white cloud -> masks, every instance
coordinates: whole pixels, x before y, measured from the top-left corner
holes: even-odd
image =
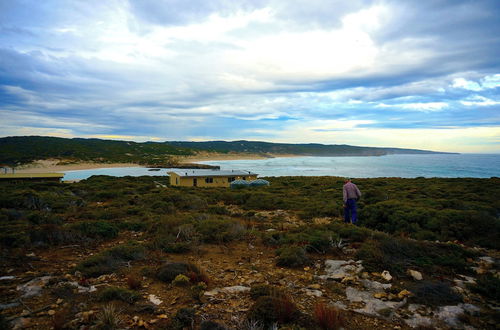
[[[380,103],[375,107],[382,108],[394,108],[412,110],[427,112],[434,111],[439,111],[445,108],[449,107],[449,104],[445,102],[426,102],[424,103],[412,103],[390,104]]]
[[[465,100],[460,101],[460,103],[466,106],[491,106],[500,104],[500,101],[496,101],[479,95],[475,95],[475,96],[470,97]]]
[[[463,78],[457,78],[453,80],[452,87],[455,88],[462,88],[468,90],[475,91],[479,91],[483,90],[483,86],[482,88],[479,83],[472,81],[467,80]]]

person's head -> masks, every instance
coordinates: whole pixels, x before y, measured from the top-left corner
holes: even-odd
[[[351,179],[349,178],[345,178],[345,182],[344,180],[345,183],[351,182]]]

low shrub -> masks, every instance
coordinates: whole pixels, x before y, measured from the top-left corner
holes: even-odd
[[[410,297],[409,301],[413,303],[422,304],[433,306],[437,306],[457,304],[462,302],[462,298],[460,294],[453,290],[449,284],[444,282],[436,282],[424,281],[414,285],[414,286],[409,289],[414,294]]]
[[[137,290],[141,288],[142,286],[142,277],[138,275],[134,274],[129,274],[127,277],[127,284],[130,290]]]
[[[278,257],[276,263],[278,266],[289,267],[300,267],[309,264],[310,260],[304,248],[299,246],[285,246],[276,250],[276,254]]]
[[[167,262],[158,269],[156,273],[156,277],[160,280],[164,282],[170,283],[179,275],[184,275],[188,274],[192,272],[196,274],[200,273],[199,269],[194,265],[189,263],[175,262]]]
[[[173,285],[178,286],[187,286],[190,282],[190,280],[186,275],[180,274],[176,276],[172,282]]]
[[[96,321],[95,325],[96,329],[103,330],[107,330],[120,329],[124,322],[123,317],[120,311],[116,308],[114,304],[105,305],[97,315]]]
[[[323,303],[319,303],[315,305],[314,312],[314,318],[316,322],[321,329],[328,330],[335,330],[340,329],[344,327],[345,323],[344,317],[341,311],[337,308],[332,306],[328,306]]]
[[[491,274],[486,274],[478,277],[475,284],[469,286],[470,290],[474,292],[480,294],[485,297],[496,301],[500,301],[500,279]]]
[[[82,222],[77,222],[70,225],[69,224],[69,228],[76,231],[81,233],[86,236],[92,238],[103,238],[107,239],[116,237],[118,233],[118,229],[113,225],[108,222],[104,221],[80,221]]]
[[[129,243],[124,245],[115,247],[104,251],[81,262],[75,267],[75,270],[79,271],[86,277],[96,277],[105,274],[111,273],[115,271],[124,263],[129,261],[142,259],[145,255],[145,249],[137,244]]]
[[[251,298],[255,300],[263,296],[270,296],[279,289],[276,289],[278,288],[272,286],[263,284],[262,284],[251,286],[250,293]]]
[[[116,287],[109,287],[104,289],[98,293],[98,300],[102,302],[106,302],[115,300],[119,300],[131,304],[140,299],[140,295],[133,291],[124,288]]]
[[[416,241],[400,238],[395,238],[387,236],[377,240],[369,239],[362,244],[356,255],[357,258],[363,260],[363,266],[369,271],[380,271],[387,270],[398,275],[403,276],[409,267],[422,268],[429,268],[434,272],[443,273],[464,272],[468,269],[466,259],[475,255],[473,253],[453,244],[442,244]]]
[[[203,294],[207,288],[207,285],[203,282],[198,282],[198,283],[192,286],[191,285],[190,291],[192,298],[199,302],[200,302],[202,297],[203,297]]]
[[[270,296],[265,296],[259,297],[249,311],[247,317],[247,319],[262,322],[264,325],[268,326],[276,322],[278,322],[282,324],[291,322],[297,319],[300,314],[296,306],[288,296],[281,294],[282,295]]]
[[[189,327],[190,327],[194,324],[195,314],[195,310],[192,308],[180,308],[176,313],[173,319],[174,323],[175,322],[176,326],[180,326],[180,328]]]
[[[203,321],[200,325],[200,330],[226,330],[227,328],[220,324],[213,321]]]

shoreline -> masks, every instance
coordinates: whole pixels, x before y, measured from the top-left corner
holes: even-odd
[[[63,160],[46,159],[48,160],[40,160],[16,168],[15,173],[54,173],[81,170],[85,170],[107,168],[130,167],[142,167],[147,168],[149,167],[135,163],[106,163],[84,162],[69,164],[60,164]],[[230,154],[208,153],[203,153],[192,156],[178,157],[176,159],[179,165],[183,165],[208,161],[231,160],[254,160],[274,158],[293,157],[298,157],[298,155],[291,155],[285,154],[281,155],[243,154]]]
[[[24,165],[15,169],[15,173],[41,173],[39,172],[50,173],[71,171],[80,170],[85,170],[103,168],[132,167],[144,167],[138,164],[132,163],[105,163],[85,162],[72,164],[58,165],[59,160],[41,160],[30,164]]]

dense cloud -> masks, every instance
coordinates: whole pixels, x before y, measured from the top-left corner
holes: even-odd
[[[499,7],[497,1],[326,1],[214,1],[138,1],[0,1],[0,93],[1,135],[36,134],[70,136],[125,136],[140,140],[156,138],[167,140],[205,139],[253,139],[289,142],[312,142],[399,146],[470,151],[499,151],[500,101],[500,38]],[[434,132],[436,139],[430,142],[418,138],[419,133]],[[407,133],[408,139],[398,138]]]

